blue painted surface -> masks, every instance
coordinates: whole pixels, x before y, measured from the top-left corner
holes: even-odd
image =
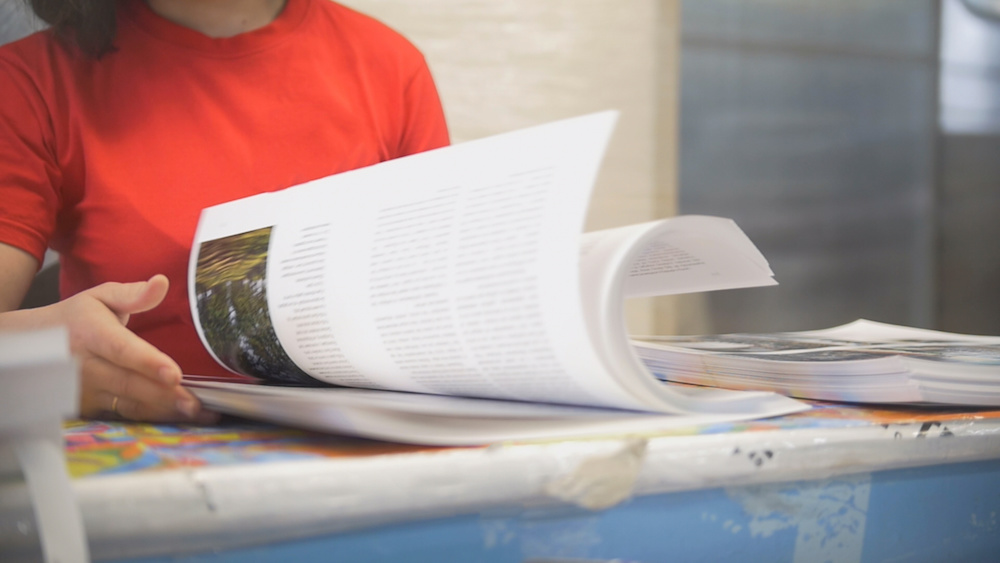
[[[263,547],[189,557],[140,559],[141,563],[189,562],[336,561],[340,563],[400,561],[415,563],[471,562],[494,563],[564,560],[660,562],[773,561],[844,561],[883,562],[1000,561],[1000,460],[893,471],[839,479],[655,495],[639,498],[601,513],[568,510],[439,519]]]
[[[928,470],[915,469],[875,474],[879,484],[873,488],[864,548],[864,562],[900,562],[913,563],[962,562],[1000,562],[1000,460],[978,463],[937,466]]]

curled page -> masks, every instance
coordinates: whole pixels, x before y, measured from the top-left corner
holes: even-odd
[[[696,400],[685,394],[650,392],[663,386],[634,358],[624,362],[618,353],[627,337],[615,311],[587,312],[598,303],[621,301],[625,288],[618,282],[602,284],[596,292],[585,288],[589,272],[581,272],[581,233],[592,187],[616,118],[616,112],[602,112],[411,156],[203,210],[188,270],[192,311],[204,345],[222,365],[237,373],[293,384],[316,380],[336,385],[421,393],[670,412],[735,409],[758,413],[785,399],[765,394],[742,394],[739,401]],[[606,261],[604,276],[638,286],[651,285],[650,279],[628,274],[623,262]],[[724,274],[730,286],[760,285],[757,280],[731,268]],[[758,275],[767,265],[754,248],[746,266]],[[640,254],[643,269],[659,259],[655,250]],[[715,259],[692,238],[690,250],[711,261]],[[636,253],[641,238],[618,254]]]
[[[653,376],[639,359],[626,332],[623,305],[624,298],[677,294],[689,292],[772,285],[776,284],[767,262],[745,234],[729,219],[704,216],[684,216],[588,233],[583,236],[581,250],[581,283],[584,313],[591,340],[610,373],[616,377],[618,383],[649,410],[672,412],[744,412],[764,416],[790,406],[789,399],[768,393],[735,392],[721,389],[700,389],[695,391],[665,386]]]

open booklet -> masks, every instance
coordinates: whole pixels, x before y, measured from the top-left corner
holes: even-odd
[[[461,443],[594,432],[597,419],[644,420],[648,427],[778,415],[806,408],[792,399],[769,393],[679,389],[657,380],[635,355],[626,331],[622,306],[625,298],[775,284],[766,260],[731,220],[691,215],[581,235],[592,187],[617,114],[603,112],[435,150],[205,209],[197,229],[189,269],[191,308],[204,345],[222,365],[234,372],[292,386],[315,382],[371,390],[296,388],[191,381],[194,391],[210,408],[301,425],[382,438],[430,443]],[[625,411],[672,414],[656,420]]]
[[[651,370],[664,380],[739,389],[769,390],[803,398],[866,403],[929,403],[986,406],[1000,406],[1000,337],[967,335],[905,327],[863,320],[824,330],[765,334],[735,334],[704,336],[655,337],[633,341],[639,355]]]

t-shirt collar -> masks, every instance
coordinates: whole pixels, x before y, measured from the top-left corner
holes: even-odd
[[[216,56],[237,56],[265,49],[286,39],[304,20],[312,0],[286,0],[285,6],[275,20],[263,27],[228,38],[213,38],[165,19],[152,11],[143,0],[130,0],[123,3],[119,13],[121,23],[129,22],[134,24],[146,33],[166,42]]]

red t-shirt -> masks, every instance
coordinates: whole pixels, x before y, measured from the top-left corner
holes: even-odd
[[[122,3],[115,51],[95,61],[66,48],[45,31],[0,48],[0,241],[23,249],[41,260],[47,245],[60,253],[63,298],[106,281],[138,281],[162,272],[171,280],[170,290],[162,306],[132,317],[129,328],[175,359],[186,373],[228,374],[211,359],[196,336],[187,299],[186,269],[194,231],[202,207],[280,188],[448,144],[448,135],[436,89],[422,55],[404,38],[377,21],[327,0],[288,0],[283,12],[267,27],[231,38],[213,39],[158,17],[140,0]]]

